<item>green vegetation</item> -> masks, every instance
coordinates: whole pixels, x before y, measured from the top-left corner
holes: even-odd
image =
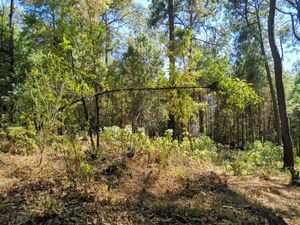
[[[5,0],[0,5],[0,223],[9,224],[268,224],[296,224],[300,217],[299,177],[300,163],[300,82],[299,61],[290,62],[299,49],[300,8],[298,0],[240,0],[220,1],[188,0],[149,0],[147,4],[140,0],[45,0],[41,1]],[[253,197],[244,192],[248,188]]]

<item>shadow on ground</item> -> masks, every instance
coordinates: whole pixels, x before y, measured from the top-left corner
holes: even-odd
[[[211,172],[199,175],[199,177],[191,181],[180,190],[166,193],[162,196],[158,196],[152,193],[147,188],[143,188],[139,191],[128,193],[125,201],[116,203],[109,199],[101,201],[97,201],[93,195],[85,195],[80,192],[70,188],[65,189],[59,181],[28,183],[13,189],[9,192],[4,194],[0,199],[0,224],[22,224],[26,225],[33,224],[113,224],[202,224],[283,224],[288,224],[273,211],[258,204],[253,202],[229,188],[216,173]],[[147,187],[152,186],[147,183]]]

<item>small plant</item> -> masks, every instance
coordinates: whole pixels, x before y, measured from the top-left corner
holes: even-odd
[[[231,167],[234,175],[237,176],[244,175],[248,173],[247,167],[247,163],[244,161],[240,159],[238,159],[234,160],[231,164]]]
[[[60,205],[60,203],[57,199],[49,197],[45,199],[40,201],[40,205],[43,209],[44,213],[48,215],[52,214],[57,213]]]
[[[246,146],[246,153],[248,156],[248,161],[261,169],[261,172],[265,174],[269,174],[273,171],[277,169],[279,169],[279,165],[281,164],[283,156],[283,151],[282,147],[277,146],[271,142],[267,142],[263,143],[258,141],[253,142],[255,143],[248,143]]]
[[[89,184],[91,180],[94,175],[94,172],[92,166],[87,162],[87,158],[84,153],[82,145],[79,145],[74,139],[70,139],[68,143],[63,142],[68,146],[66,148],[62,148],[65,146],[60,146],[62,151],[64,155],[65,164],[68,178],[74,185],[75,187],[78,185],[82,185],[84,189],[85,193],[87,193],[87,189]]]
[[[15,154],[29,154],[35,152],[38,148],[38,146],[35,139],[36,135],[36,131],[33,127],[29,126],[28,128],[22,127],[9,127],[4,130],[1,130],[0,135],[1,143],[0,148],[1,146],[1,151],[5,152],[9,152]]]
[[[216,146],[213,140],[209,137],[205,135],[203,135],[198,138],[196,138],[192,139],[193,145],[195,150],[192,152],[191,153],[193,156],[203,158],[204,160],[211,161],[216,161],[216,159],[218,155]]]

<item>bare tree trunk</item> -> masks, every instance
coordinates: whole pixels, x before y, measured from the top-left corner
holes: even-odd
[[[214,115],[214,140],[219,143],[220,141],[221,143],[220,132],[220,108],[219,103],[216,99],[216,103]]]
[[[100,125],[100,111],[99,100],[99,96],[95,96],[95,101],[96,117],[96,125],[95,129],[96,131],[96,144],[97,150],[99,150],[100,142],[100,131],[99,133]],[[96,88],[96,93],[98,90],[98,88]]]
[[[200,134],[204,134],[204,129],[205,131],[204,126],[204,111],[202,110],[200,110],[199,115],[199,132]]]
[[[173,0],[168,0],[169,19],[169,65],[169,70],[171,82],[174,82],[172,73],[174,73],[175,67],[174,47],[174,42],[175,38],[174,33],[175,28],[174,19],[174,4]]]
[[[242,113],[242,132],[241,137],[242,135],[242,147],[244,147],[245,143],[245,133],[244,129],[245,125],[244,126],[245,122],[244,121],[245,117],[245,113],[243,111]]]
[[[236,112],[236,116],[234,117],[236,117],[235,122],[236,120],[236,146],[239,147],[240,147],[240,128],[239,130],[240,126],[240,114]]]
[[[269,42],[273,58],[274,64],[277,93],[278,102],[281,125],[282,138],[284,149],[284,168],[288,168],[292,173],[292,177],[294,180],[294,165],[293,148],[290,134],[286,103],[285,100],[285,94],[282,75],[283,71],[281,58],[276,44],[275,37],[274,24],[275,20],[276,0],[270,0],[270,4],[268,22],[268,30]]]
[[[272,79],[270,68],[267,60],[267,56],[265,50],[265,46],[264,46],[262,30],[261,25],[259,14],[259,10],[257,4],[256,6],[256,14],[259,32],[259,38],[261,51],[261,55],[264,57],[265,61],[264,65],[266,72],[271,95],[273,108],[274,112],[274,126],[277,134],[276,139],[276,140],[278,144],[282,144],[282,138],[280,126],[279,112],[277,104],[277,99],[276,95],[275,90]]]
[[[85,116],[86,121],[88,126],[88,131],[90,139],[91,144],[94,149],[95,147],[95,146],[93,138],[93,133],[91,125],[89,118],[88,110],[87,107],[84,97],[82,97],[82,103],[84,108]]]
[[[174,47],[174,42],[175,38],[174,33],[175,28],[174,19],[174,4],[173,0],[168,0],[169,26],[169,77],[171,85],[174,85],[175,83],[174,76],[175,66]],[[177,135],[176,128],[175,115],[171,112],[169,112],[169,118],[168,125],[168,129],[172,129],[173,131],[173,137],[176,137]]]
[[[1,20],[1,26],[0,41],[0,50],[1,52],[5,52],[4,45],[3,46],[4,40],[4,19],[5,9],[4,5],[2,5],[2,9]]]
[[[14,11],[14,0],[11,0],[10,7],[9,21],[10,35],[9,49],[10,65],[10,70],[9,68],[11,78],[13,77],[14,71],[14,61],[15,63],[14,54],[14,25],[13,21]]]
[[[9,67],[8,69],[10,81],[9,89],[11,89],[13,88],[12,83],[14,83],[14,74],[15,72],[14,67],[15,61],[14,48],[15,50],[14,41],[14,25],[13,21],[14,13],[14,2],[15,1],[11,0],[10,3],[9,23],[10,35],[9,46],[8,51],[9,63]],[[9,117],[10,122],[13,123],[14,121],[14,103],[13,103],[8,107],[10,108]]]
[[[191,33],[190,40],[188,41],[190,41],[188,49],[189,54],[188,59],[188,70],[190,74],[192,70],[192,62],[191,64],[192,60],[193,46],[193,34]],[[189,1],[189,28],[191,32],[192,30],[194,26],[193,15],[193,11],[194,11],[193,9],[194,5],[193,1]]]

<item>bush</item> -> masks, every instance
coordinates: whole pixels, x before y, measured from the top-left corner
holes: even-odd
[[[196,138],[192,139],[194,149],[195,150],[191,152],[192,156],[202,158],[208,161],[216,161],[217,159],[218,154],[217,153],[217,148],[215,142],[209,137],[205,135],[203,135],[198,138]]]
[[[282,147],[277,146],[271,142],[267,142],[263,143],[259,141],[255,141],[255,142],[246,144],[245,149],[249,156],[250,161],[254,163],[258,166],[265,167],[277,167],[278,163],[283,161],[283,151]]]
[[[38,146],[35,139],[36,135],[35,129],[32,127],[27,128],[23,127],[9,127],[5,130],[0,131],[0,141],[1,139],[0,147],[1,151],[5,152],[9,152],[15,154],[27,154],[35,152],[38,148]]]
[[[131,126],[128,125],[124,128],[120,128],[115,126],[111,127],[105,127],[101,133],[101,140],[105,143],[104,145],[116,151],[125,151],[129,149],[141,154],[143,157],[148,156],[148,161],[155,158],[157,162],[163,165],[166,165],[171,154],[175,152],[180,152],[181,154],[204,158],[208,160],[215,158],[217,149],[214,141],[207,136],[203,135],[198,138],[191,138],[186,131],[183,141],[173,140],[173,130],[170,129],[165,131],[165,135],[161,137],[158,136],[152,139],[146,134],[144,128],[138,128],[137,132],[133,133]]]

